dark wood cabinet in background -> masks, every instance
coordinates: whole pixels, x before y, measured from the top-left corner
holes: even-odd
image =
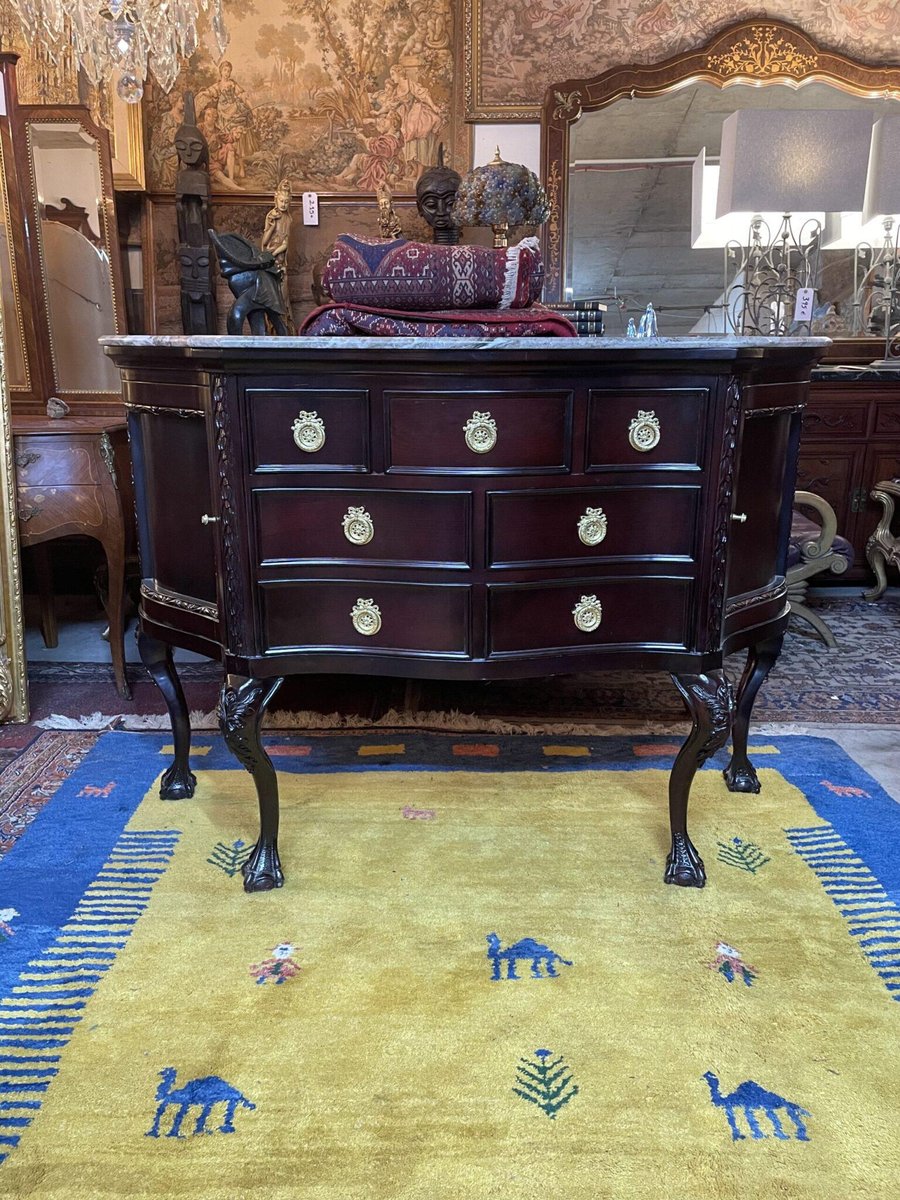
[[[900,379],[896,382],[875,370],[867,374],[865,369],[842,371],[823,367],[816,372],[810,387],[809,402],[803,415],[797,486],[826,498],[836,512],[838,532],[854,546],[855,565],[836,582],[846,581],[854,583],[872,579],[865,558],[865,546],[883,511],[870,497],[871,490],[879,481],[900,476]]]

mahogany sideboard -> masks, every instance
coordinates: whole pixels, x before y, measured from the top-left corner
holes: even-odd
[[[784,569],[801,420],[811,372],[828,339],[424,339],[197,337],[104,338],[104,346],[122,372],[134,470],[142,575],[139,644],[143,661],[161,689],[173,720],[174,760],[160,782],[164,799],[192,795],[186,703],[171,661],[173,645],[208,654],[224,663],[219,722],[228,745],[254,778],[260,810],[260,836],[243,871],[248,892],[280,886],[277,779],[260,740],[260,718],[284,676],[305,671],[484,680],[611,668],[670,671],[692,717],[692,729],[675,760],[669,781],[670,843],[665,882],[703,887],[705,869],[687,831],[688,794],[697,768],[733,734],[733,755],[724,775],[731,791],[760,790],[746,750],[753,699],[779,652],[788,617]],[[736,702],[722,667],[724,654],[749,651]]]

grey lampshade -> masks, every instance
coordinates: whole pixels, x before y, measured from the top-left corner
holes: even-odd
[[[900,213],[900,116],[886,116],[877,120],[872,128],[870,154],[863,209],[863,221],[866,222],[875,217]]]
[[[875,114],[860,110],[783,110],[745,109],[729,115],[723,123],[719,183],[716,212],[718,218],[730,212],[773,212],[860,211],[863,205],[870,138]]]

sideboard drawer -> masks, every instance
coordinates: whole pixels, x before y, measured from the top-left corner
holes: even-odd
[[[692,581],[688,579],[658,578],[595,578],[560,584],[489,586],[489,657],[547,649],[581,649],[595,645],[659,648],[685,648],[687,643]]]
[[[274,389],[250,388],[246,392],[250,427],[252,467],[257,471],[323,471],[336,470],[364,472],[370,470],[368,424],[368,392],[319,388]]]
[[[465,392],[385,391],[389,471],[423,473],[448,470],[460,473],[565,473],[570,469],[573,395],[570,391],[469,391]]]
[[[471,493],[467,492],[436,492],[354,488],[302,489],[255,489],[260,564],[282,563],[359,561],[395,565],[411,564],[465,567],[470,564]]]
[[[708,388],[673,388],[666,389],[592,389],[589,394],[587,470],[593,472],[628,466],[634,469],[686,468],[698,467],[702,461],[703,439],[710,393]]]
[[[489,563],[494,566],[526,565],[530,563],[559,563],[609,559],[632,559],[659,556],[690,561],[694,552],[697,507],[700,489],[694,486],[620,487],[489,493]]]
[[[874,433],[878,435],[889,435],[897,436],[900,431],[900,400],[880,401],[876,406]]]
[[[365,580],[283,581],[260,584],[260,590],[265,648],[270,651],[329,649],[354,650],[367,654],[391,651],[467,657],[469,652],[470,592],[468,586],[398,584]]]
[[[841,400],[834,403],[814,396],[804,411],[802,417],[802,429],[804,437],[808,439],[820,439],[832,436],[860,436],[866,433],[869,404],[867,400],[855,401]]]

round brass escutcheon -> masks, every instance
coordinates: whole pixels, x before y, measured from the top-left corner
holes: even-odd
[[[343,532],[348,541],[356,545],[364,545],[371,541],[374,536],[374,523],[369,513],[365,511],[362,507],[350,506],[342,519]]]
[[[323,420],[318,416],[316,411],[309,411],[302,410],[292,425],[292,433],[294,442],[301,451],[308,453],[315,453],[325,445],[325,428]]]
[[[602,542],[607,534],[608,520],[601,507],[588,507],[583,515],[578,520],[578,535],[582,543],[588,546],[595,546]]]
[[[381,627],[381,615],[379,606],[370,599],[358,598],[350,613],[352,623],[355,630],[362,635],[371,636],[377,633]]]
[[[572,611],[576,627],[582,632],[589,633],[596,631],[602,621],[602,605],[595,594],[583,595]]]
[[[637,415],[631,422],[629,428],[629,443],[635,451],[647,452],[655,448],[659,443],[661,434],[660,423],[653,410],[647,411],[639,410]]]
[[[497,441],[497,427],[496,422],[488,412],[475,411],[464,427],[466,446],[475,453],[486,453],[493,449]]]

